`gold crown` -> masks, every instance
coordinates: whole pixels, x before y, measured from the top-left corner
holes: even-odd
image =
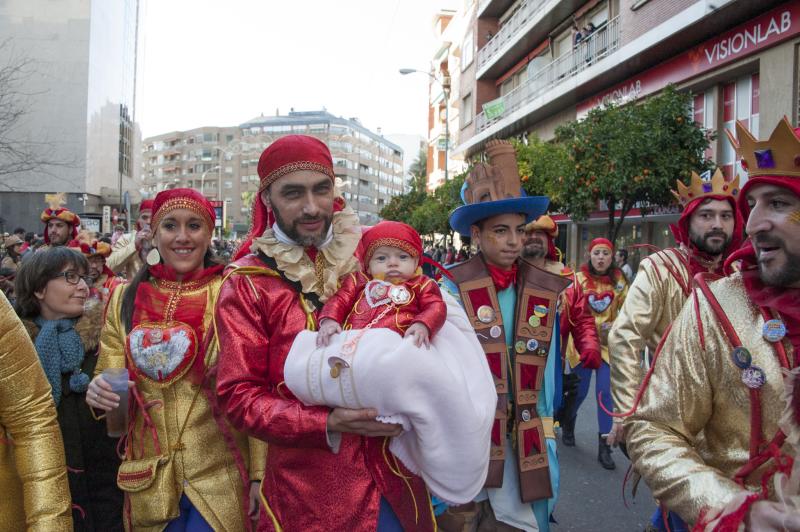
[[[741,160],[742,167],[747,171],[749,177],[770,175],[791,176],[800,177],[800,141],[788,119],[784,116],[772,133],[767,141],[759,142],[740,121],[736,122],[737,141],[730,132],[726,130],[729,139],[736,150],[737,158]]]
[[[721,170],[717,169],[711,178],[707,180],[702,179],[701,176],[694,172],[691,173],[691,180],[689,186],[684,185],[681,181],[677,181],[677,192],[672,190],[672,193],[683,207],[695,199],[707,196],[729,196],[735,200],[739,192],[739,176],[735,177],[732,181],[727,181],[724,176]]]

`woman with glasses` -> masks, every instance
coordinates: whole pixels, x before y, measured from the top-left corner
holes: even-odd
[[[154,200],[152,217],[153,241],[146,263],[129,284],[115,289],[108,304],[97,374],[106,368],[127,368],[130,378],[130,413],[124,459],[118,476],[120,487],[126,491],[126,520],[131,530],[178,531],[244,530],[249,528],[248,510],[257,511],[257,505],[249,497],[251,480],[261,479],[263,467],[249,469],[248,440],[232,430],[216,406],[215,375],[218,346],[214,332],[213,311],[221,283],[223,265],[215,263],[210,248],[216,213],[207,199],[195,190],[179,188],[160,192]],[[115,409],[121,400],[101,374],[91,381],[86,401],[93,407],[108,411]],[[266,454],[262,445],[257,455],[263,460]]]
[[[102,303],[88,301],[88,262],[83,256],[66,247],[56,247],[35,254],[22,264],[16,275],[16,309],[33,341],[43,370],[51,387],[63,440],[73,509],[72,514],[75,531],[107,531],[122,530],[123,495],[116,485],[116,473],[120,461],[116,452],[117,440],[107,436],[104,422],[97,420],[85,402],[86,390],[96,365],[103,311]]]

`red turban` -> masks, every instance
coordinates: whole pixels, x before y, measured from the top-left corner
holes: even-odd
[[[146,199],[141,202],[139,209],[139,213],[140,212],[148,210],[152,211],[155,199]]]
[[[590,244],[588,248],[588,252],[591,253],[594,248],[599,247],[604,247],[608,248],[612,253],[614,248],[612,243],[608,239],[604,238],[596,238],[590,242]]]
[[[157,228],[161,221],[168,213],[177,209],[186,209],[195,213],[201,217],[212,233],[215,226],[216,214],[214,209],[209,200],[198,191],[190,188],[176,188],[159,192],[154,200],[153,205],[152,226]]]
[[[365,250],[363,264],[368,264],[375,250],[381,246],[388,246],[401,249],[418,259],[422,256],[422,244],[421,239],[417,231],[410,226],[404,223],[395,221],[382,221],[368,230],[363,234],[361,242]]]

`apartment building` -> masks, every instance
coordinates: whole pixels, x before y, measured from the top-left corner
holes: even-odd
[[[260,116],[234,127],[205,127],[182,132],[175,132],[148,138],[143,141],[143,179],[149,193],[177,186],[196,188],[224,209],[225,228],[240,233],[248,231],[252,203],[256,198],[259,182],[257,164],[262,151],[274,141],[287,134],[305,134],[319,138],[331,148],[336,176],[340,179],[344,197],[358,214],[363,224],[372,226],[379,221],[379,212],[393,196],[404,192],[403,151],[401,147],[364,127],[357,119],[337,117],[326,111],[301,112],[292,110],[288,115]]]
[[[442,185],[446,180],[463,171],[466,166],[463,156],[454,154],[453,148],[459,144],[460,103],[459,90],[460,86],[461,38],[466,32],[470,19],[464,16],[465,12],[445,9],[440,11],[434,16],[433,29],[437,42],[437,47],[433,55],[430,69],[427,156],[427,185],[429,190],[433,190]]]
[[[800,1],[686,0],[466,0],[463,13],[472,21],[463,37],[460,82],[459,144],[453,150],[468,159],[481,153],[487,140],[537,133],[543,139],[551,139],[558,124],[584,117],[590,109],[608,102],[623,104],[656,94],[671,83],[694,94],[693,115],[698,124],[718,133],[708,153],[729,175],[738,171],[732,149],[722,131],[733,128],[735,120],[743,120],[755,134],[765,135],[784,114],[797,124],[800,108],[798,94],[798,45],[800,41]],[[637,211],[624,228],[620,243],[625,245],[643,240],[661,246],[671,243],[668,224],[677,218],[677,209],[666,208],[643,219]],[[565,216],[558,221],[570,227],[566,234],[569,259],[580,260],[579,253],[591,239],[605,232],[606,212],[598,211],[585,223],[571,225]]]

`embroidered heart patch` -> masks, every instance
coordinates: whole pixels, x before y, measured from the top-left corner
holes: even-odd
[[[157,324],[140,324],[128,335],[128,345],[130,358],[137,372],[141,375],[159,382],[169,381],[179,378],[191,365],[197,351],[197,344],[194,330],[186,324],[174,322],[165,325]]]
[[[365,291],[365,299],[370,308],[375,308],[387,304],[392,301],[389,294],[393,285],[389,282],[378,280],[371,280],[366,284]]]
[[[589,293],[587,298],[590,305],[594,312],[599,313],[604,312],[610,305],[613,300],[613,296],[610,292],[606,292],[602,294]]]

